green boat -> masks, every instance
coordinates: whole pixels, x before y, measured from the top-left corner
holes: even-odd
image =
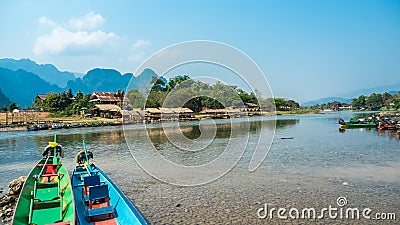
[[[345,123],[341,125],[342,130],[343,129],[352,128],[375,128],[377,125],[375,123],[371,122],[372,123]]]
[[[17,225],[34,225],[32,224],[41,225],[47,224],[60,225],[75,225],[75,207],[69,175],[67,170],[62,163],[60,159],[63,155],[62,146],[56,143],[56,137],[54,137],[54,142],[50,142],[43,153],[43,157],[32,170],[28,176],[20,194],[14,214],[12,224]]]

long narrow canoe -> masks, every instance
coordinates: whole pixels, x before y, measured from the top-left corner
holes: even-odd
[[[84,156],[87,160],[81,161],[81,164],[74,169],[72,177],[72,185],[75,198],[77,224],[85,225],[100,224],[115,224],[124,225],[147,224],[146,222],[140,213],[131,202],[108,176],[96,166],[92,163],[88,162],[88,157]],[[86,154],[86,152],[81,151],[77,156],[77,161],[79,164],[79,154]]]
[[[14,214],[12,224],[17,225],[37,224],[38,225],[50,224],[65,225],[75,225],[75,207],[70,179],[68,174],[68,170],[64,167],[59,157],[63,155],[62,151],[62,147],[55,142],[49,142],[49,144],[45,149],[44,156],[36,165],[29,174],[20,194]]]
[[[373,128],[377,126],[375,123],[366,123],[362,124],[352,123],[346,123],[341,125],[341,128],[345,129],[350,128]]]

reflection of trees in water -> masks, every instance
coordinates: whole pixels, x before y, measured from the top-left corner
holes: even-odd
[[[253,134],[260,133],[261,129],[267,129],[272,130],[276,127],[280,129],[296,125],[300,121],[297,119],[289,119],[285,120],[271,120],[259,121],[243,122],[228,124],[216,124],[217,130],[215,137],[217,139],[221,139],[246,135],[249,133]],[[165,128],[169,134],[173,134],[174,131],[178,134],[181,132],[185,137],[194,140],[200,137],[201,133],[199,125],[195,125],[191,126],[171,127]],[[147,131],[151,140],[152,140],[153,144],[169,142],[162,128],[148,128]],[[202,128],[203,132],[207,132],[207,128],[211,130],[211,126],[204,125]],[[140,131],[144,133],[144,130]]]
[[[153,128],[141,129],[141,128],[122,131],[122,129],[108,130],[100,130],[97,132],[65,134],[57,134],[57,142],[64,146],[65,150],[74,154],[79,150],[83,148],[82,144],[82,140],[85,140],[89,147],[96,145],[102,145],[107,146],[125,144],[125,135],[128,140],[142,142],[147,140],[147,134],[155,146],[169,142],[167,137],[163,129],[167,129],[172,135],[181,133],[187,138],[194,140],[200,137],[201,133],[199,125],[194,125],[190,126],[172,126],[164,128]],[[226,139],[231,137],[235,137],[249,134],[257,134],[263,129],[273,130],[274,128],[281,129],[296,125],[300,121],[297,119],[287,119],[283,120],[271,120],[243,122],[220,124],[216,124],[217,130],[215,137],[217,139]],[[49,141],[53,141],[53,137],[54,133],[50,132],[47,136],[38,136],[33,138],[32,148],[35,148],[40,154]],[[212,125],[203,125],[202,131],[206,133],[209,128],[211,133]],[[10,145],[15,145],[15,143],[7,143]],[[14,139],[8,139],[12,141]]]
[[[68,134],[57,134],[57,142],[63,146],[64,150],[67,155],[73,155],[77,152],[83,148],[82,140],[86,140],[85,141],[89,148],[94,148],[100,146],[104,146],[119,145],[125,143],[124,135],[122,130],[111,130],[109,131],[99,130],[99,132],[88,133]],[[53,141],[54,133],[49,133],[49,136],[38,136],[33,139],[37,146],[39,146],[37,151],[42,152],[44,147],[49,143],[47,142]],[[118,151],[118,148],[115,148],[114,150]],[[91,149],[95,151],[97,149]]]
[[[300,120],[298,119],[285,119],[281,120],[277,120],[276,123],[276,128],[279,129],[286,128],[294,126],[298,124]]]

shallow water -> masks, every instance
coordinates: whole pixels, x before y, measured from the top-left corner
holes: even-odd
[[[342,117],[346,120],[357,115],[348,112],[335,114],[287,116],[277,117],[275,136],[270,150],[266,158],[259,168],[251,173],[248,169],[256,141],[260,136],[260,129],[266,129],[270,135],[275,123],[269,118],[234,119],[232,124],[227,120],[214,120],[217,128],[215,138],[206,137],[202,138],[202,134],[208,133],[208,125],[199,126],[199,122],[186,122],[180,124],[183,135],[191,140],[197,140],[196,144],[210,144],[207,148],[196,151],[181,151],[179,147],[192,147],[188,141],[178,139],[177,143],[170,143],[160,124],[147,125],[147,131],[154,146],[161,155],[172,162],[183,165],[201,165],[221,156],[231,140],[235,145],[233,151],[241,151],[242,143],[246,143],[243,155],[233,169],[222,177],[211,183],[193,187],[180,187],[168,184],[155,179],[138,166],[131,153],[146,156],[150,151],[145,125],[132,125],[121,127],[83,128],[57,131],[57,141],[64,146],[65,152],[64,162],[69,170],[73,170],[75,153],[82,148],[82,139],[86,140],[88,148],[94,151],[95,157],[94,162],[115,181],[130,198],[150,223],[263,223],[268,222],[257,218],[256,211],[266,203],[278,207],[323,207],[336,204],[336,199],[341,196],[345,196],[352,207],[369,207],[378,212],[395,212],[399,217],[400,187],[400,143],[398,135],[389,131],[379,132],[375,130],[355,129],[340,133],[337,121]],[[0,132],[0,186],[5,189],[10,180],[28,173],[41,156],[44,145],[53,138],[54,131],[39,131],[35,132]],[[303,223],[307,220],[300,221],[272,219],[270,222],[277,223],[290,222]],[[147,164],[163,170],[163,166],[149,158]],[[173,137],[177,123],[166,124]],[[323,223],[338,223],[349,224],[346,220],[327,220]],[[201,172],[187,176],[205,176]],[[227,156],[226,163],[236,158]],[[357,221],[368,225],[370,221]],[[129,150],[125,138],[128,140]],[[174,173],[171,169],[167,173]]]

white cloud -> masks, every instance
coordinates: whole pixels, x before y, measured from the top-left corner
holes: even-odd
[[[48,26],[52,27],[56,26],[56,23],[52,20],[44,16],[41,16],[38,20],[39,23],[43,26]]]
[[[102,31],[89,32],[85,31],[72,32],[60,27],[55,27],[49,35],[45,35],[38,37],[38,38],[33,49],[34,53],[39,55],[48,53],[49,54],[56,54],[76,52],[80,54],[88,54],[97,52],[102,50],[106,47],[112,46],[113,42],[112,41],[118,38],[118,35],[111,33],[106,33]]]
[[[69,25],[78,30],[92,29],[97,28],[97,27],[105,22],[105,19],[99,14],[94,13],[94,12],[91,11],[83,17],[74,17],[69,20]]]
[[[133,44],[129,54],[128,59],[129,61],[138,62],[143,61],[145,57],[146,53],[142,50],[141,49],[146,46],[150,45],[150,41],[143,39],[137,39]]]
[[[142,39],[138,39],[133,45],[133,50],[135,50],[142,47],[150,45],[150,41]]]
[[[74,70],[83,72],[93,67],[103,67],[118,68],[124,70],[133,70],[132,66],[146,58],[147,54],[145,51],[147,46],[151,45],[150,40],[142,39],[133,40],[123,35],[120,36],[112,32],[102,30],[101,26],[106,20],[98,13],[90,12],[81,17],[77,16],[57,24],[50,19],[44,16],[38,18],[40,25],[52,28],[38,36],[32,49],[37,58],[43,57],[46,59],[51,56],[52,60],[59,61],[61,66],[63,63],[67,67],[82,68]]]

